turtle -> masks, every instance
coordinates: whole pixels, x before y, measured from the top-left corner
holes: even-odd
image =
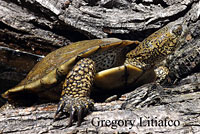
[[[165,59],[166,56],[173,53],[177,49],[180,44],[184,42],[187,31],[187,26],[181,22],[172,22],[150,35],[141,42],[128,40],[123,40],[116,38],[108,38],[87,40],[76,42],[58,49],[50,53],[44,58],[36,64],[28,74],[25,79],[21,81],[18,85],[8,90],[2,94],[2,97],[7,98],[9,102],[20,99],[22,94],[33,94],[40,98],[47,100],[57,100],[59,101],[54,120],[56,120],[66,112],[70,115],[68,126],[72,126],[75,116],[78,120],[77,126],[81,126],[82,115],[93,109],[94,103],[90,96],[91,92],[95,92],[95,90],[102,89],[102,92],[106,94],[107,91],[118,89],[123,89],[123,87],[130,87],[144,84],[155,81],[156,75],[154,70],[158,63]]]

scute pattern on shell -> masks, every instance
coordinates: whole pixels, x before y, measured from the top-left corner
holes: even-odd
[[[125,56],[126,52],[124,48],[125,47],[117,47],[109,48],[109,49],[102,52],[97,52],[89,57],[90,58],[96,63],[96,70],[97,72],[108,69],[114,67],[118,66],[123,64],[125,60]]]
[[[54,51],[49,54],[43,59],[35,65],[33,69],[31,70],[27,76],[18,86],[28,84],[32,82],[42,78],[55,69],[64,64],[70,59],[77,56],[85,51],[87,52],[88,51],[93,48],[93,47],[98,46],[101,44],[107,44],[115,42],[119,42],[122,41],[118,39],[114,39],[108,40],[110,39],[104,40],[97,39],[95,40],[89,40],[76,42],[58,49]]]

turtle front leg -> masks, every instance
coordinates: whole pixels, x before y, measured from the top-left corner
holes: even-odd
[[[73,121],[74,115],[77,114],[78,118],[78,124],[76,125],[80,126],[82,118],[82,114],[84,114],[88,112],[91,108],[93,108],[94,103],[92,99],[89,98],[90,94],[91,88],[93,84],[95,73],[95,65],[94,61],[88,58],[84,58],[77,62],[77,63],[69,73],[67,76],[65,81],[63,85],[63,89],[62,93],[54,119],[55,120],[60,117],[63,113],[69,113],[70,117],[70,120],[68,126],[71,126]]]

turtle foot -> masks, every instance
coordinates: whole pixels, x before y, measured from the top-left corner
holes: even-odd
[[[70,118],[68,125],[67,125],[68,127],[72,126],[73,121],[75,113],[77,115],[77,119],[78,121],[77,126],[81,126],[82,116],[86,114],[93,108],[94,104],[93,100],[88,98],[89,97],[79,97],[75,98],[70,96],[63,96],[60,100],[56,113],[54,117],[54,121],[56,120],[64,114],[69,114],[69,120]]]

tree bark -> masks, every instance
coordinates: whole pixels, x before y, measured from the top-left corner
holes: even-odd
[[[179,21],[182,19],[188,22],[188,26],[190,33],[187,38],[185,43],[173,54],[167,57],[167,59],[161,63],[169,68],[170,72],[167,78],[161,83],[150,83],[137,88],[128,93],[124,94],[117,100],[105,103],[95,103],[95,109],[92,113],[85,117],[80,127],[76,127],[76,121],[71,128],[67,128],[68,118],[64,118],[58,121],[53,122],[53,118],[57,104],[53,103],[35,105],[30,107],[4,108],[0,114],[0,132],[5,133],[104,133],[164,133],[168,134],[181,133],[200,133],[200,71],[199,73],[200,61],[200,1],[198,0],[144,0],[140,1],[136,0],[107,0],[103,1],[97,0],[1,0],[0,5],[0,93],[15,85],[24,78],[36,63],[48,53],[58,48],[76,41],[87,39],[111,37],[117,37],[121,39],[137,40],[141,41],[146,37],[163,26],[173,21]],[[163,124],[157,125],[160,121],[169,124]],[[169,122],[175,123],[171,127]]]

